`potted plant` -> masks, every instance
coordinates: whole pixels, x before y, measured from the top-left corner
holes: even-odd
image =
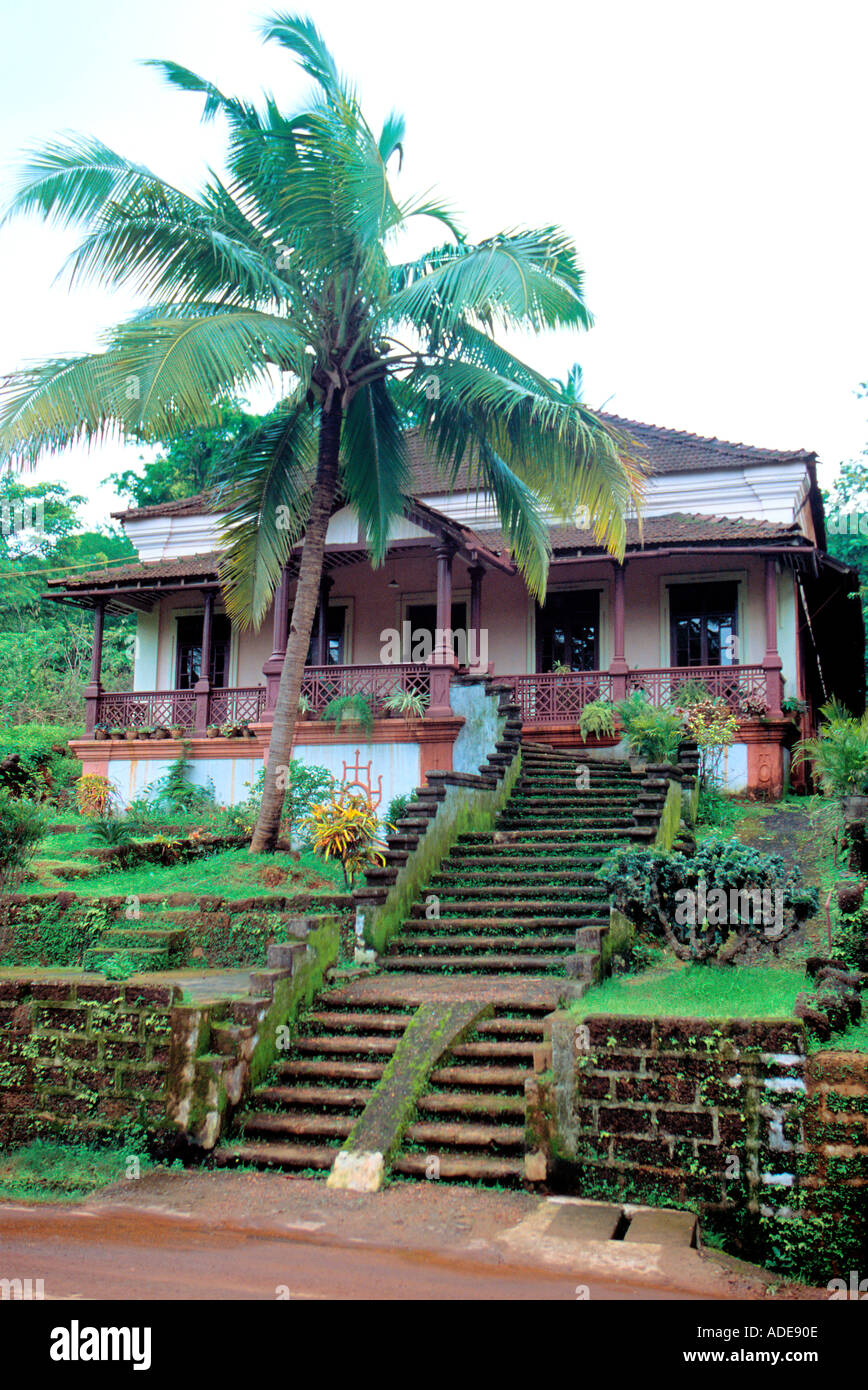
[[[208,723],[206,730],[206,737],[210,739],[214,739],[218,737],[220,733],[220,726],[215,723]]]
[[[185,735],[185,729],[179,724],[173,723],[170,728],[171,737],[174,739],[179,740],[183,739]]]
[[[240,720],[238,726],[238,732],[241,737],[254,738],[255,735],[250,725],[250,720]]]
[[[326,722],[334,722],[336,733],[344,723],[361,727],[363,731],[369,734],[373,731],[374,715],[370,703],[361,693],[357,693],[337,697],[331,700],[323,711],[321,719]]]
[[[308,718],[311,712],[311,707],[308,699],[303,693],[299,695],[298,704],[298,719],[303,720]]]
[[[115,726],[110,729],[109,734],[110,739],[117,741],[122,741],[126,735],[123,727]]]
[[[154,727],[153,736],[156,739],[167,739],[170,735],[170,730],[168,726],[163,724],[159,724]]]
[[[236,736],[238,732],[238,728],[237,724],[231,721],[227,721],[221,728],[220,732],[223,737],[231,738]]]
[[[387,714],[402,717],[408,722],[414,719],[423,719],[429,699],[423,694],[407,690],[397,690],[383,702],[383,709]]]
[[[93,738],[97,741],[104,741],[109,738],[109,726],[104,723],[98,723],[94,725],[93,734]]]
[[[125,731],[124,736],[127,742],[135,741],[139,736],[139,730],[135,727],[127,727]]]
[[[614,707],[610,702],[599,699],[590,702],[584,706],[580,714],[579,723],[579,731],[582,738],[585,743],[591,737],[614,737],[616,730],[615,726]]]

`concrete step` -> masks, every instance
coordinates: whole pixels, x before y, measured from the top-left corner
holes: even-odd
[[[478,1180],[491,1182],[506,1181],[521,1182],[524,1176],[524,1159],[472,1156],[437,1155],[440,1178],[471,1181]],[[423,1178],[427,1176],[429,1160],[428,1155],[408,1154],[399,1154],[393,1163],[393,1170],[404,1175]]]
[[[361,1109],[370,1101],[371,1088],[314,1086],[286,1086],[264,1085],[255,1089],[252,1099],[261,1104],[289,1107],[333,1107],[337,1109]]]
[[[489,1095],[469,1091],[450,1093],[429,1092],[417,1102],[417,1111],[426,1114],[480,1114],[493,1115],[504,1119],[508,1118],[523,1120],[525,1113],[525,1105],[523,1096],[508,1095],[497,1092]]]
[[[526,1067],[474,1066],[468,1065],[456,1066],[448,1065],[433,1070],[429,1079],[432,1086],[458,1086],[463,1092],[472,1087],[493,1088],[502,1088],[509,1087],[523,1089],[525,1079],[533,1073]]]
[[[390,1037],[344,1036],[324,1035],[297,1037],[292,1050],[302,1053],[314,1054],[363,1055],[369,1054],[382,1055],[391,1055],[397,1047],[397,1040]]]
[[[295,1169],[330,1170],[338,1151],[337,1147],[312,1145],[269,1143],[244,1143],[214,1150],[214,1159],[218,1166],[227,1167],[246,1165]]]
[[[328,1138],[334,1137],[345,1138],[349,1135],[356,1121],[356,1115],[332,1115],[290,1114],[263,1112],[244,1112],[237,1120],[245,1136],[260,1134],[268,1135],[305,1136]]]
[[[525,1132],[523,1127],[505,1125],[472,1123],[466,1121],[453,1123],[430,1121],[423,1121],[410,1125],[405,1134],[405,1143],[436,1146],[499,1149],[524,1149]]]
[[[385,1063],[330,1061],[300,1059],[295,1061],[285,1061],[276,1064],[275,1071],[280,1077],[299,1078],[322,1078],[331,1081],[343,1080],[356,1081],[378,1081],[385,1068]]]

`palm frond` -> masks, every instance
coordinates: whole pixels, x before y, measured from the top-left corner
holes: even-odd
[[[409,480],[404,435],[401,418],[384,380],[377,380],[360,388],[352,398],[344,420],[342,440],[342,486],[347,502],[355,507],[373,560],[377,564],[385,557],[391,520],[403,513]]]
[[[184,195],[142,165],[134,164],[92,137],[76,136],[64,141],[52,141],[40,148],[29,152],[15,177],[15,190],[4,215],[4,220],[13,215],[35,212],[62,225],[89,220],[102,211],[110,201],[118,202],[150,191],[180,198]]]
[[[484,440],[541,501],[563,518],[573,518],[578,507],[588,510],[588,524],[596,540],[621,559],[626,545],[625,513],[640,507],[643,470],[626,437],[602,422],[586,407],[563,399],[548,382],[545,390],[529,388],[526,383],[474,362],[442,359],[436,367],[416,367],[406,382],[411,391],[415,388],[414,406],[422,431],[437,438],[441,457],[464,458],[469,446]],[[470,453],[474,468],[481,468],[483,459]],[[426,390],[422,383],[436,381],[436,391]]]
[[[583,299],[583,278],[572,241],[556,227],[533,231],[508,232],[477,244],[445,245],[414,262],[395,267],[389,312],[395,323],[406,321],[423,335],[444,333],[460,320],[474,321],[489,329],[496,323],[508,328],[521,327],[538,330],[568,326],[590,327],[592,320]]]
[[[220,571],[229,617],[242,627],[259,626],[268,610],[283,566],[302,537],[309,514],[311,481],[316,463],[316,419],[304,401],[283,402],[244,443],[241,454],[228,454],[221,459],[220,503],[225,510],[222,532],[224,547]]]

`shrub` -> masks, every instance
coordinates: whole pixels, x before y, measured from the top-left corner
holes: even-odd
[[[46,832],[50,817],[48,810],[32,801],[13,797],[8,790],[0,789],[0,889],[11,892],[22,879]]]
[[[639,760],[655,763],[674,763],[677,759],[679,746],[684,736],[682,716],[678,711],[667,706],[653,706],[643,692],[635,692],[630,698],[617,704],[616,709],[622,724],[629,751]]]
[[[91,820],[90,828],[95,837],[107,846],[116,846],[128,843],[134,832],[134,827],[129,820],[117,815],[106,815]]]
[[[82,774],[77,780],[75,786],[76,802],[80,813],[85,816],[102,817],[109,813],[115,794],[115,789],[107,777],[96,774]]]
[[[721,781],[721,766],[726,749],[733,744],[740,722],[721,698],[707,698],[694,701],[688,710],[686,717],[687,729],[696,741],[700,757],[699,778],[701,787],[706,788],[719,785]]]
[[[174,812],[185,812],[202,813],[212,809],[216,804],[213,784],[198,785],[190,780],[191,760],[189,754],[189,744],[183,744],[179,757],[172,762],[163,777],[148,787],[146,794],[154,808],[164,808]]]
[[[399,820],[405,816],[410,800],[408,796],[396,795],[390,802],[387,808],[384,823],[388,830],[396,825]]]
[[[804,887],[799,869],[786,867],[781,856],[767,854],[734,840],[708,840],[692,857],[653,850],[628,850],[615,854],[597,873],[610,893],[613,904],[641,929],[663,936],[678,957],[683,960],[704,961],[716,956],[731,961],[751,940],[775,944],[818,909],[817,889]],[[780,902],[781,920],[772,931],[768,916],[769,908]]]
[[[824,795],[829,796],[846,796],[863,790],[868,780],[868,711],[858,720],[836,701],[829,701],[819,711],[825,720],[816,738],[800,740],[793,749],[792,765],[794,769],[807,761],[812,762],[814,774]]]
[[[363,794],[343,789],[327,802],[315,805],[302,823],[302,829],[309,835],[313,849],[327,858],[337,858],[342,865],[346,884],[351,889],[357,873],[372,865],[384,863],[383,852],[387,846],[378,834],[378,821],[370,799]]]
[[[47,800],[57,804],[67,801],[81,765],[66,745],[79,731],[72,727],[60,725],[25,724],[0,730],[0,785],[15,794],[38,800]]]

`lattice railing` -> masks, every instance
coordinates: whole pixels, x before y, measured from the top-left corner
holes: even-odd
[[[419,663],[397,663],[347,666],[306,666],[302,686],[302,694],[308,701],[311,714],[320,715],[332,699],[358,693],[368,700],[375,714],[379,713],[383,703],[392,693],[408,691],[421,696],[427,701],[430,695],[430,671],[427,665]]]
[[[496,677],[511,684],[524,720],[545,723],[576,722],[586,704],[599,699],[612,700],[612,676],[606,672],[590,671],[561,674],[551,673],[534,673]]]
[[[96,714],[96,722],[113,727],[128,728],[179,727],[191,732],[195,724],[196,696],[193,691],[136,692],[106,693],[99,697]]]
[[[266,695],[264,686],[251,688],[220,688],[212,690],[209,697],[209,723],[220,725],[243,722],[257,723],[261,721]]]
[[[628,672],[626,677],[617,678],[606,672],[531,673],[496,677],[511,684],[524,721],[542,723],[577,722],[585,705],[597,699],[612,701],[623,692],[644,691],[653,705],[677,704],[680,692],[688,681],[694,691],[701,684],[711,696],[723,698],[734,711],[745,714],[744,701],[755,702],[757,710],[767,702],[767,676],[763,666],[742,666],[641,669]]]
[[[746,699],[765,705],[767,694],[766,672],[762,666],[737,665],[732,666],[664,668],[630,671],[626,677],[628,694],[636,690],[643,690],[654,705],[678,704],[680,691],[687,684],[694,689],[698,685],[705,687],[711,696],[723,698],[733,711],[738,711]]]

